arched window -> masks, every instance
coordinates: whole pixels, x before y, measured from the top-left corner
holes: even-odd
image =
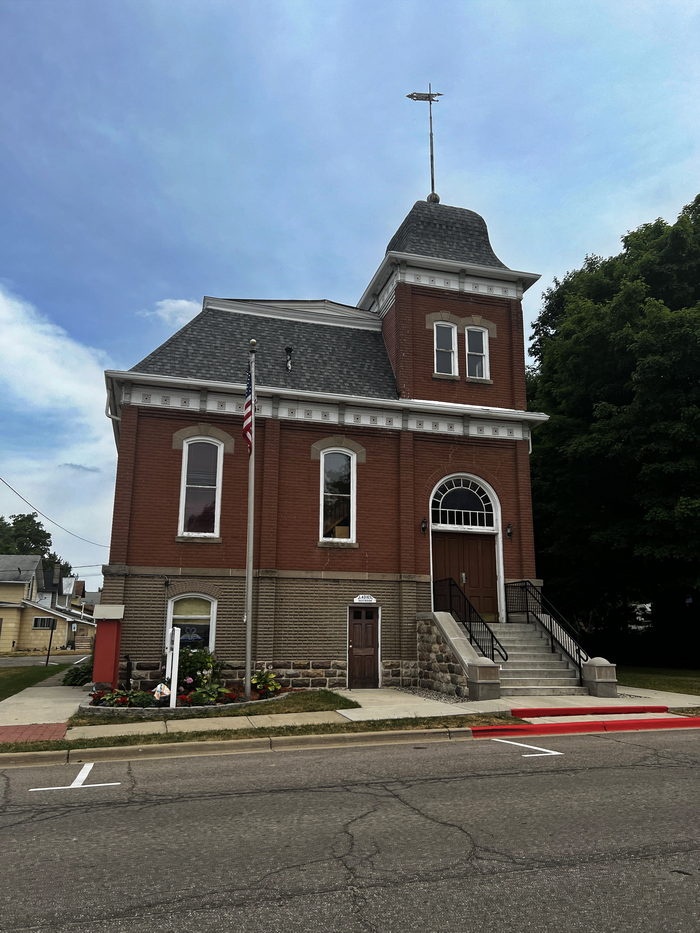
[[[355,471],[356,456],[354,452],[342,449],[329,449],[321,452],[320,460],[321,468],[320,540],[340,540],[355,542]]]
[[[437,526],[464,529],[495,529],[493,504],[489,495],[479,483],[467,477],[453,477],[444,481],[435,492],[431,505],[432,526]]]
[[[199,594],[187,594],[171,599],[168,606],[168,616],[166,630],[166,645],[169,638],[171,628],[175,626],[181,629],[181,647],[196,648],[205,648],[213,652],[215,643],[216,602],[213,598]]]
[[[489,354],[488,346],[489,334],[487,329],[479,327],[468,327],[465,332],[466,336],[467,378],[484,379],[490,379]]]
[[[222,442],[208,438],[195,437],[183,441],[183,448],[179,527],[178,534],[190,536],[218,536],[221,496],[222,463],[224,446]]]

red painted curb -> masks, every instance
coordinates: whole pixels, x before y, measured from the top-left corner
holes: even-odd
[[[657,713],[668,712],[667,706],[641,706],[609,706],[585,707],[537,708],[511,709],[512,715],[519,718],[532,718],[542,716],[602,715],[607,714]]]
[[[472,727],[472,734],[474,738],[510,735],[539,735],[615,731],[656,729],[691,728],[700,728],[700,717],[680,717],[676,719],[644,720],[601,721],[542,724],[532,724]]]

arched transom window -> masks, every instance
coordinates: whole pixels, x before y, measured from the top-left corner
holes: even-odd
[[[169,635],[170,627],[175,626],[181,628],[181,647],[213,649],[215,640],[216,600],[202,594],[187,594],[170,600],[168,623],[166,630],[166,640]]]
[[[473,528],[490,529],[495,528],[493,504],[489,495],[479,483],[466,477],[453,477],[444,481],[435,492],[431,505],[432,525],[465,529]]]

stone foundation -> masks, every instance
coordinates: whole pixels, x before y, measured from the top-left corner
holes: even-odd
[[[335,659],[321,660],[289,660],[283,659],[269,662],[265,665],[275,673],[279,682],[283,686],[305,688],[345,688],[347,684],[347,661]],[[419,685],[418,661],[382,660],[382,686],[401,686],[414,687]],[[143,690],[152,690],[164,677],[162,665],[157,662],[141,661],[134,663],[132,677],[132,688]],[[242,688],[245,677],[245,669],[242,665],[225,669],[222,680],[226,686]],[[125,676],[123,664],[120,673],[121,679]]]
[[[460,662],[450,646],[445,640],[437,625],[432,621],[426,619],[417,621],[418,686],[457,697],[468,697],[468,688],[467,677]]]

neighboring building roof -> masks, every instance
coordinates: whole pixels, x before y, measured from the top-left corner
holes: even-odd
[[[348,326],[339,314],[337,323],[329,323],[329,302],[319,302],[319,313],[323,312],[324,322],[284,318],[282,302],[274,302],[275,316],[265,313],[257,314],[244,302],[231,302],[228,308],[205,308],[201,313],[147,357],[132,368],[133,372],[243,384],[246,380],[250,338],[257,340],[256,380],[259,385],[284,389],[393,399],[399,396],[380,330],[361,326]],[[291,347],[291,370],[287,370],[287,347]]]
[[[28,555],[0,554],[0,582],[4,583],[21,582],[28,582],[35,576],[37,569],[41,564],[42,558],[38,555]]]
[[[425,201],[417,201],[389,243],[386,252],[398,252],[503,269],[507,268],[496,256],[490,244],[487,226],[482,217],[471,210]]]

